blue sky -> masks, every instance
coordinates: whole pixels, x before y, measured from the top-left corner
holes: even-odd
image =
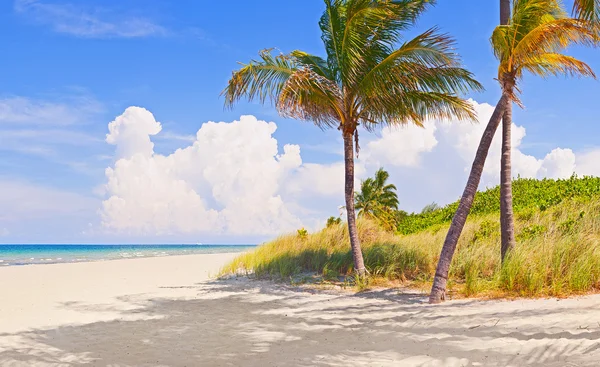
[[[277,130],[266,138],[275,138],[280,155],[286,143],[300,146],[302,163],[325,169],[339,163],[340,142],[335,131],[322,132],[308,123],[281,119],[272,107],[240,102],[233,110],[224,110],[220,93],[237,64],[254,58],[260,49],[274,47],[285,52],[297,49],[323,54],[317,22],[323,9],[322,1],[293,1],[259,0],[251,2],[217,2],[150,0],[105,1],[61,0],[8,0],[0,3],[0,42],[3,51],[0,66],[0,182],[3,191],[0,197],[5,212],[0,217],[0,242],[119,242],[194,241],[206,238],[214,242],[246,242],[267,238],[269,231],[252,234],[230,233],[231,223],[217,233],[209,230],[172,228],[158,230],[152,225],[114,230],[104,222],[102,202],[116,193],[106,189],[108,167],[113,167],[119,158],[114,145],[106,144],[107,125],[131,106],[145,107],[162,125],[161,132],[152,136],[156,155],[169,156],[178,148],[189,147],[205,121],[238,121],[241,114],[276,123]],[[524,110],[515,108],[515,123],[527,133],[517,147],[526,161],[541,160],[557,147],[571,150],[578,160],[585,154],[592,155],[598,148],[600,83],[594,80],[554,78],[546,80],[527,76],[521,85]],[[435,25],[454,36],[465,64],[485,86],[487,91],[469,96],[481,104],[494,104],[500,95],[495,80],[496,64],[489,46],[489,36],[498,20],[497,1],[443,1],[421,18],[413,34]],[[416,210],[431,201],[445,203],[459,196],[465,169],[456,174],[440,167],[425,165],[444,149],[444,127],[439,127],[433,133],[438,144],[424,145],[421,164],[387,162],[398,169],[391,177],[401,182],[408,174],[419,188],[419,172],[438,171],[436,179],[423,175],[431,190],[418,195],[400,187],[400,199],[408,210]],[[288,211],[296,218],[291,223],[315,227],[317,222],[330,215],[337,215],[336,204],[342,205],[338,192],[325,199],[319,196],[336,191],[328,189],[305,199],[303,190],[286,190],[291,185],[279,181],[269,196],[282,197]],[[219,211],[227,206],[214,194],[216,186],[197,181],[185,181],[201,196],[207,206]],[[600,70],[600,51],[592,49],[575,48],[569,52],[589,63],[596,71]],[[457,176],[448,188],[430,182]],[[330,207],[300,208],[298,203],[325,203]],[[384,138],[381,133],[365,138],[367,142]],[[372,171],[375,164],[365,164],[363,175]],[[467,159],[456,163],[457,167],[467,166]],[[268,225],[271,231],[277,231],[278,224]]]

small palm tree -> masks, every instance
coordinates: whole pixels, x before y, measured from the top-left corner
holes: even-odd
[[[395,225],[395,213],[398,209],[399,202],[396,191],[396,186],[392,184],[386,184],[390,174],[381,167],[375,174],[374,178],[368,178],[361,183],[361,190],[355,194],[355,207],[358,211],[358,216],[369,217],[379,221],[387,228],[392,230]]]
[[[430,297],[430,303],[440,303],[444,298],[447,278],[451,261],[461,232],[472,204],[481,176],[486,157],[495,132],[501,120],[504,120],[503,129],[503,165],[507,170],[501,174],[503,197],[504,203],[500,202],[503,209],[512,208],[512,198],[510,182],[510,134],[512,103],[520,104],[517,94],[517,83],[523,76],[525,72],[544,77],[552,75],[583,76],[595,76],[591,68],[582,61],[562,53],[569,45],[576,44],[592,45],[596,40],[594,32],[587,22],[577,19],[569,18],[558,0],[514,0],[512,15],[508,24],[499,26],[494,30],[491,40],[494,53],[500,62],[498,77],[502,90],[502,96],[482,136],[468,181],[444,243],[438,264]],[[512,219],[504,217],[503,231],[505,240],[511,236],[505,232],[513,230]],[[510,249],[510,243],[502,247],[503,255]]]
[[[428,118],[448,118],[471,119],[476,118],[471,104],[458,95],[474,89],[481,89],[481,85],[475,81],[471,73],[461,67],[460,61],[454,50],[454,40],[433,28],[401,44],[403,33],[411,28],[417,19],[434,1],[430,0],[325,0],[325,10],[319,22],[326,54],[326,58],[299,51],[276,55],[269,50],[261,51],[259,60],[252,61],[233,73],[224,92],[227,106],[231,106],[242,97],[252,100],[271,101],[282,116],[311,121],[320,128],[337,128],[342,134],[344,145],[346,211],[355,271],[360,275],[366,274],[357,231],[354,203],[354,152],[358,153],[358,126],[370,131],[380,126],[412,124],[421,125]]]
[[[340,225],[342,221],[340,217],[336,217],[332,216],[328,218],[326,222],[326,228],[329,228],[334,226],[338,226]]]

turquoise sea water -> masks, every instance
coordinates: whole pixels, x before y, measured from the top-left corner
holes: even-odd
[[[35,264],[42,264],[74,262],[96,261],[131,258],[164,256],[198,254],[242,252],[254,248],[256,245],[0,245],[0,266],[9,266]]]

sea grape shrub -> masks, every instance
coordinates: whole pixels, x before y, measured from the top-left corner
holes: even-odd
[[[484,240],[489,238],[493,236],[500,236],[500,225],[498,221],[485,220],[480,224],[479,228],[475,233],[473,239],[474,242],[478,240]]]
[[[526,221],[532,218],[536,211],[544,211],[558,204],[567,199],[576,199],[583,204],[600,198],[600,177],[578,177],[574,175],[567,179],[546,179],[540,180],[519,178],[513,181],[513,207],[517,219]],[[458,201],[433,211],[425,213],[414,213],[407,216],[398,224],[397,231],[402,234],[410,234],[422,231],[432,226],[450,222],[458,206]],[[500,212],[500,188],[498,186],[476,194],[471,211],[472,215],[481,215]]]

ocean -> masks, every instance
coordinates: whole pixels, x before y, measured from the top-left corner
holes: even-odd
[[[78,262],[98,261],[119,259],[162,256],[242,252],[257,247],[253,245],[0,245],[0,266],[13,266],[35,264],[44,264]]]

